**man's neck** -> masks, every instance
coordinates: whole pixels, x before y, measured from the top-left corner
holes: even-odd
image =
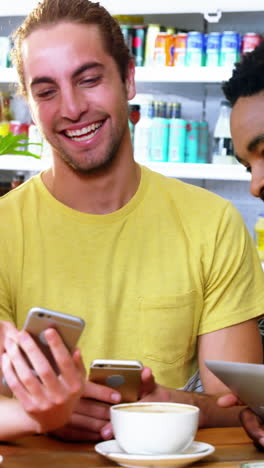
[[[44,183],[51,194],[58,200],[73,209],[82,212],[93,214],[107,214],[115,211],[123,207],[133,196],[137,191],[140,181],[140,168],[132,158],[119,164],[114,162],[107,168],[86,174],[81,174],[71,169],[64,163],[54,164],[53,167],[44,173],[42,178]]]

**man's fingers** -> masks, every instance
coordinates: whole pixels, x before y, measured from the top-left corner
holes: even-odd
[[[122,398],[120,393],[109,387],[98,384],[91,381],[87,380],[85,386],[84,392],[82,396],[85,398],[90,398],[99,401],[115,404],[120,403]]]
[[[151,369],[147,367],[144,367],[141,374],[141,380],[142,384],[141,385],[141,389],[140,398],[142,398],[150,393],[152,393],[154,390],[156,386],[156,383]]]
[[[227,393],[227,394],[222,395],[218,398],[217,402],[218,406],[225,408],[231,407],[236,405],[240,405],[242,403],[238,400],[237,396],[231,393]]]
[[[250,438],[252,438],[258,448],[264,448],[264,432],[263,423],[259,417],[250,410],[251,409],[245,408],[247,409],[242,410],[240,414],[240,419],[243,426]]]

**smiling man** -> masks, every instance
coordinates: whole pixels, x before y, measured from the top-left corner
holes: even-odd
[[[118,24],[102,6],[87,0],[44,0],[26,19],[16,33],[13,58],[19,74],[20,88],[28,103],[34,120],[52,147],[53,163],[51,168],[32,178],[0,200],[0,216],[2,220],[0,239],[0,321],[2,369],[6,382],[16,398],[0,397],[0,439],[7,440],[23,435],[50,431],[65,439],[92,440],[109,439],[113,436],[109,418],[109,406],[122,398],[118,391],[89,381],[85,376],[80,353],[70,356],[54,329],[45,333],[62,375],[56,376],[49,364],[28,335],[20,332],[29,309],[35,305],[81,316],[87,325],[79,343],[86,370],[93,359],[138,359],[144,363],[140,399],[191,403],[200,407],[200,426],[238,424],[239,409],[222,410],[216,406],[216,394],[227,389],[205,368],[204,359],[221,359],[262,363],[262,346],[256,318],[262,313],[264,298],[263,276],[254,245],[240,215],[229,202],[205,190],[165,177],[137,164],[134,159],[128,124],[128,101],[135,96],[134,64]],[[192,390],[198,370],[205,393],[178,390],[186,385]],[[21,353],[20,346],[29,358],[39,379],[31,371]]]
[[[237,160],[246,167],[251,174],[250,190],[252,195],[264,201],[264,42],[262,42],[254,51],[243,56],[241,62],[237,63],[231,78],[223,86],[224,94],[231,104],[232,108],[231,117],[231,133]],[[247,432],[257,445],[264,450],[264,430],[263,423],[250,409],[245,409],[241,414],[241,420]],[[219,400],[220,406],[228,406],[236,403],[237,401],[235,397],[230,394]]]

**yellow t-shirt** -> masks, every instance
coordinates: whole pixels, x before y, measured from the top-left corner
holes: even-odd
[[[124,207],[114,213],[103,215],[90,215],[73,210],[56,200],[45,187],[39,174],[0,199],[1,232],[0,237],[0,319],[11,320],[21,329],[29,309],[35,305],[81,316],[86,322],[86,327],[79,344],[87,367],[94,358],[138,359],[152,368],[158,383],[172,387],[182,387],[197,368],[196,349],[198,336],[248,319],[263,313],[264,290],[264,278],[253,243],[236,209],[227,201],[207,191],[161,175],[142,167],[141,183],[135,195]]]

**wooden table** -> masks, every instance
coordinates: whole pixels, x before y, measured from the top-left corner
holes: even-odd
[[[63,443],[47,437],[41,436],[36,436],[23,439],[11,444],[0,444],[0,453],[5,458],[0,468],[63,468],[96,467],[108,467],[116,466],[116,464],[97,454],[93,449],[93,445],[84,443]],[[236,468],[240,467],[241,462],[250,461],[264,460],[264,453],[257,450],[242,428],[214,428],[212,429],[203,429],[198,431],[196,440],[209,443],[215,446],[216,450],[213,454],[191,466],[195,467],[212,468]]]

